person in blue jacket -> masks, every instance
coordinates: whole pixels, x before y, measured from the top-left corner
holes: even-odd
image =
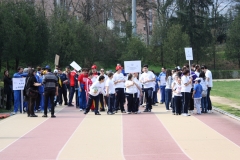
[[[19,107],[20,109],[20,113],[22,113],[21,102],[21,90],[14,90],[14,110],[12,114],[17,114],[18,110]],[[13,78],[19,78],[26,77],[28,73],[23,73],[23,67],[18,67],[18,72],[13,75]]]
[[[159,86],[160,90],[160,93],[161,97],[160,104],[163,104],[165,101],[165,94],[166,80],[165,81],[166,77],[166,68],[164,67],[162,67],[162,72],[159,74],[158,79],[160,83],[160,88]]]

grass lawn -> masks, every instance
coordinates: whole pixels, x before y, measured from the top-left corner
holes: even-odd
[[[214,81],[213,83],[213,87],[210,94],[213,96],[217,96],[224,97],[231,100],[236,103],[240,106],[240,81]]]
[[[211,91],[211,95],[213,96],[217,96],[224,97],[231,100],[236,103],[240,106],[240,81],[214,81],[213,83],[213,87]],[[217,108],[221,109],[227,112],[236,116],[240,117],[240,109],[235,108],[228,105],[220,104],[222,103],[217,103],[213,102],[213,106]]]
[[[217,108],[221,109],[227,112],[236,116],[240,117],[240,109],[236,108],[226,105],[218,103],[213,103],[213,106]]]

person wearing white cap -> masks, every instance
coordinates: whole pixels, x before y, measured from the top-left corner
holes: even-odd
[[[202,86],[200,84],[201,80],[200,78],[196,78],[195,81],[195,83],[193,91],[192,97],[194,100],[194,104],[197,110],[197,114],[200,115],[201,113],[201,109],[200,111],[201,105],[202,91],[203,91]]]

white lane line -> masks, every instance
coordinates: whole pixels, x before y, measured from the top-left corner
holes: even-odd
[[[181,147],[180,145],[172,135],[170,132],[162,122],[156,114],[154,114],[159,120],[160,122],[166,130],[171,137],[175,142],[184,154],[190,159],[192,159]],[[153,113],[154,113],[154,112],[153,111]]]
[[[229,141],[233,144],[237,146],[239,149],[240,147],[240,146],[229,139],[214,129],[210,127],[210,126],[203,122],[199,119],[194,116],[193,117],[195,118],[199,121],[210,129],[217,133],[224,138]]]
[[[45,120],[30,130],[18,138],[8,145],[1,150],[0,151],[1,152],[10,146],[23,137],[29,133],[42,124],[48,120],[50,118],[46,118]],[[66,107],[63,108],[57,112],[55,113],[57,113],[64,109]]]
[[[74,131],[67,141],[59,152],[56,158],[58,160],[60,156],[61,153],[64,149],[68,143],[72,138],[75,133],[81,125],[86,118],[86,115],[83,119]]]

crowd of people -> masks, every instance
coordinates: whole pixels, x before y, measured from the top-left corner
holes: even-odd
[[[26,77],[25,87],[23,92],[24,98],[24,104],[28,117],[37,117],[36,112],[42,112],[44,117],[48,117],[48,112],[50,112],[52,118],[55,118],[55,106],[64,104],[69,107],[75,107],[87,115],[90,110],[97,115],[101,115],[100,112],[105,112],[109,115],[116,114],[119,110],[121,113],[134,114],[141,113],[140,106],[146,107],[143,112],[152,112],[152,106],[157,104],[155,103],[165,103],[166,111],[172,110],[173,115],[177,115],[190,116],[193,112],[195,106],[196,114],[209,113],[213,112],[210,97],[210,92],[213,85],[211,72],[205,65],[201,66],[192,64],[192,66],[186,65],[181,68],[179,66],[172,70],[163,67],[161,73],[157,76],[154,72],[149,70],[147,64],[143,65],[141,73],[125,73],[123,67],[118,63],[114,71],[109,71],[105,72],[103,68],[97,71],[97,65],[92,65],[91,69],[83,68],[78,72],[74,67],[72,71],[68,65],[64,70],[56,66],[52,72],[50,66],[42,67],[37,67],[36,70],[30,67],[26,68],[19,67],[18,72],[13,75],[13,78],[17,78]],[[12,91],[12,81],[7,70],[4,70],[4,92],[7,96],[6,109],[11,110],[12,92],[13,96],[14,107],[13,114],[17,114],[18,111],[23,112],[21,106],[21,90],[16,90]],[[158,102],[157,95],[160,89],[160,101]],[[75,94],[75,101],[73,99]],[[127,107],[125,108],[125,103]]]

